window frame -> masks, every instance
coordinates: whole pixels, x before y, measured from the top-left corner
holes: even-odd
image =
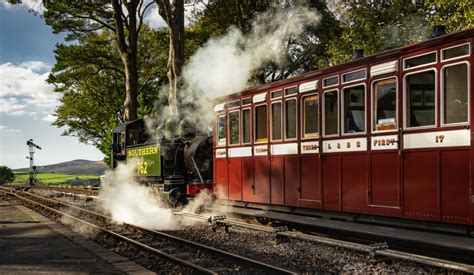
[[[393,76],[384,77],[384,78],[373,79],[371,82],[371,116],[371,132],[376,133],[380,133],[397,132],[399,129],[399,79],[397,75],[393,75]],[[374,115],[375,99],[375,95],[374,97],[375,89],[375,82],[387,80],[389,79],[395,79],[396,83],[396,129],[392,130],[376,130],[376,124],[374,119],[376,118],[375,113]]]
[[[462,61],[458,62],[444,64],[440,69],[440,88],[441,86],[440,93],[440,126],[442,127],[461,126],[470,125],[470,110],[471,106],[470,101],[470,78],[471,73],[470,68],[470,63],[467,61]],[[467,64],[467,101],[468,103],[467,122],[449,123],[445,123],[444,104],[445,99],[444,94],[445,96],[444,79],[444,69],[453,66],[459,65],[462,64]]]
[[[300,97],[300,125],[301,123],[300,130],[300,140],[318,139],[321,137],[320,116],[321,116],[320,111],[321,102],[321,98],[318,92],[311,92],[313,93],[304,94],[304,95]],[[304,128],[305,119],[304,110],[305,110],[304,105],[304,99],[310,97],[314,96],[317,95],[319,103],[318,104],[318,118],[317,116],[318,124],[318,129],[317,136],[305,137]]]
[[[227,116],[227,131],[228,143],[227,141],[228,147],[231,147],[240,146],[241,142],[241,132],[240,134],[241,126],[241,118],[240,109],[233,109],[230,111],[228,111]],[[238,113],[238,123],[239,121],[238,130],[239,128],[238,142],[235,144],[231,144],[231,135],[230,130],[231,132],[230,121],[230,114],[232,113]]]
[[[363,81],[367,79],[367,68],[361,68],[363,69],[358,69],[344,73],[341,74],[341,84],[345,84],[344,85],[359,81]],[[348,74],[359,72],[360,71],[364,71],[365,73],[365,77],[363,78],[359,78],[357,79],[344,82],[344,76]]]
[[[264,103],[260,103],[253,106],[254,111],[253,112],[253,122],[252,126],[254,127],[253,130],[254,133],[253,138],[253,143],[256,144],[263,144],[268,143],[269,139],[268,122],[268,105],[266,101],[262,102]],[[266,114],[267,132],[267,136],[266,141],[257,141],[257,132],[255,127],[256,125],[257,113],[256,109],[261,106],[266,106]]]
[[[341,131],[340,132],[342,136],[346,136],[363,135],[367,134],[367,124],[366,126],[367,120],[367,86],[365,82],[360,82],[362,83],[357,83],[352,85],[346,86],[344,86],[341,90],[341,107],[343,107],[341,110],[340,115]],[[362,132],[348,133],[344,133],[345,125],[345,113],[344,90],[347,89],[354,87],[358,87],[356,86],[363,86],[364,88],[364,131]]]
[[[438,103],[438,93],[437,93],[439,89],[438,84],[438,71],[436,67],[431,67],[429,68],[423,69],[418,71],[414,71],[407,73],[403,76],[403,129],[409,131],[413,130],[426,129],[433,129],[438,127],[438,118],[439,112]],[[411,127],[407,127],[407,110],[406,106],[407,96],[406,78],[411,75],[417,74],[420,73],[427,72],[429,71],[434,71],[435,95],[435,121],[434,125],[422,126]]]
[[[228,110],[233,110],[237,108],[240,108],[241,104],[241,100],[239,99],[235,100],[234,100],[226,102],[227,106],[228,106]],[[238,105],[236,106],[232,106],[231,108],[231,104],[234,103],[235,103],[238,102]]]
[[[340,78],[339,74],[335,74],[335,75],[330,76],[322,79],[322,84],[321,84],[323,89],[330,88],[330,87],[334,87],[338,86],[341,82],[340,83]],[[325,85],[324,81],[327,79],[333,78],[336,77],[337,77],[338,81],[337,84],[334,84],[326,86]]]
[[[440,52],[440,63],[442,62],[446,62],[451,61],[468,57],[471,55],[471,47],[470,42],[467,42],[463,43],[441,49]],[[458,47],[465,46],[463,45],[468,45],[469,52],[468,53],[468,54],[451,58],[444,59],[443,57],[443,53],[446,49],[447,50]]]
[[[268,139],[272,142],[279,142],[283,141],[283,132],[282,134],[283,128],[283,104],[281,98],[280,100],[276,100],[271,102],[270,107],[270,139]],[[280,139],[273,139],[273,115],[272,117],[273,111],[273,105],[278,104],[278,103],[281,104],[280,115],[281,119],[280,124]]]
[[[298,85],[294,85],[292,86],[284,87],[283,90],[282,94],[285,98],[288,97],[297,96],[299,93],[299,87]],[[293,94],[287,95],[286,93],[288,89],[292,89],[290,88],[296,88],[296,92]]]
[[[322,95],[323,100],[322,98],[322,127],[323,131],[322,132],[322,136],[326,138],[327,137],[338,137],[340,134],[340,112],[339,97],[340,97],[339,93],[339,89],[335,88],[337,89],[330,89],[322,92],[323,97]],[[325,108],[326,110],[325,101],[325,94],[330,92],[334,92],[335,90],[337,97],[336,103],[337,101],[337,113],[338,117],[337,122],[337,128],[338,130],[336,134],[327,135],[325,129],[326,131],[325,122]]]
[[[252,128],[253,124],[252,123],[252,110],[251,106],[247,106],[249,107],[242,108],[241,111],[241,118],[240,122],[241,126],[240,130],[241,138],[241,145],[245,145],[252,144],[253,137],[252,132],[253,134]],[[249,123],[250,121],[250,141],[248,142],[244,142],[243,119],[243,113],[245,110],[249,110],[250,114],[250,118]]]
[[[403,71],[407,71],[419,68],[421,67],[433,65],[438,63],[438,51],[436,50],[432,50],[434,51],[426,52],[422,53],[417,55],[411,56],[406,57],[402,59],[402,65]],[[406,60],[418,57],[425,55],[429,55],[433,53],[435,53],[435,61],[430,63],[427,63],[419,65],[412,67],[407,68],[405,62]]]
[[[227,144],[227,126],[226,124],[225,127],[226,128],[225,131],[226,137],[222,139],[219,136],[219,119],[220,117],[224,117],[224,120],[227,125],[227,114],[224,111],[223,113],[219,113],[217,116],[216,125],[216,147],[225,147]]]
[[[298,139],[298,103],[296,95],[298,94],[294,94],[295,96],[292,95],[286,98],[285,98],[284,102],[283,106],[284,104],[283,110],[284,108],[282,120],[283,126],[283,135],[284,141],[293,141]],[[289,138],[287,137],[286,120],[287,111],[286,102],[291,101],[294,100],[295,102],[295,109],[296,107],[295,114],[295,137],[293,138]]]
[[[284,91],[283,89],[275,89],[277,90],[273,90],[269,92],[270,96],[270,99],[271,101],[281,99],[283,97]],[[273,93],[275,93],[276,92],[281,92],[280,96],[272,98]]]
[[[253,99],[250,95],[250,97],[246,97],[241,99],[241,105],[242,107],[251,106],[253,101]],[[250,99],[250,103],[244,104],[244,100],[247,100]]]

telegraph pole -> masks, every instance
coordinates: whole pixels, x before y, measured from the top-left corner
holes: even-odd
[[[41,150],[41,147],[37,145],[33,142],[33,139],[29,139],[26,144],[29,146],[29,157],[27,157],[30,161],[29,172],[29,176],[28,185],[31,186],[33,185],[36,169],[36,166],[34,166],[34,158],[35,148]]]

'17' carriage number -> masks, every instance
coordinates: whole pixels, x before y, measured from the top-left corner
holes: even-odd
[[[436,135],[435,138],[435,142],[438,143],[443,143],[445,136],[443,135]]]
[[[140,174],[147,174],[147,162],[145,161],[139,161],[137,164],[137,173]]]

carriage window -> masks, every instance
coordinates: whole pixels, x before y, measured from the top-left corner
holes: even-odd
[[[224,115],[218,117],[217,132],[217,139],[218,145],[225,145],[226,137],[226,119]]]
[[[437,62],[436,61],[436,52],[432,52],[432,53],[427,54],[411,58],[408,58],[404,60],[404,68],[406,69],[420,66],[429,64]]]
[[[271,97],[272,99],[281,97],[282,92],[280,91],[276,91],[271,93]]]
[[[250,127],[251,120],[250,109],[245,109],[243,110],[242,111],[242,128],[243,142],[244,144],[252,142],[251,141],[251,125]]]
[[[366,70],[364,69],[362,70],[361,70],[345,74],[342,75],[342,81],[343,83],[353,81],[360,79],[365,79],[366,77]]]
[[[461,45],[459,46],[446,49],[443,49],[441,54],[443,62],[445,60],[446,60],[458,57],[466,56],[469,55],[469,48],[470,44],[468,42],[467,44]]]
[[[289,100],[285,101],[285,138],[288,139],[292,139],[296,138],[296,99],[291,99],[293,100]]]
[[[266,142],[267,140],[267,106],[265,105],[262,105],[255,107],[255,138],[256,142]]]
[[[466,63],[445,67],[443,70],[443,104],[444,110],[443,119],[443,123],[447,124],[452,123],[460,123],[468,121],[468,68]]]
[[[339,79],[338,76],[333,76],[335,77],[331,77],[323,80],[323,87],[326,87],[336,85],[339,83]]]
[[[318,130],[319,130],[318,119],[319,95],[306,96],[308,97],[303,98],[303,138],[315,137],[319,137]]]
[[[396,114],[397,108],[397,100],[396,79],[395,78],[391,79],[383,80],[375,82],[373,92],[374,103],[373,108],[373,119],[374,130],[376,131],[393,130],[397,128],[397,118]]]
[[[250,97],[248,98],[242,99],[242,105],[250,105],[252,102],[252,98]]]
[[[324,120],[324,135],[333,135],[338,134],[338,91],[331,91],[323,94]]]
[[[298,92],[298,88],[296,87],[292,87],[290,88],[286,88],[285,91],[285,96],[287,96],[295,94]]]
[[[358,86],[347,88],[343,90],[344,102],[344,106],[343,110],[344,114],[344,123],[343,121],[344,129],[344,133],[352,133],[365,132],[365,87],[362,85]]]
[[[240,136],[239,129],[239,112],[237,111],[233,112],[229,112],[229,145],[234,145],[239,144],[239,134]]]
[[[406,77],[406,126],[411,127],[428,126],[435,125],[436,108],[435,103],[435,71],[427,71],[424,72],[413,74]]]
[[[228,108],[232,108],[239,107],[240,105],[240,100],[236,100],[236,101],[229,102],[228,104]]]
[[[271,130],[272,134],[271,136],[272,140],[281,140],[282,115],[281,114],[281,102],[277,102],[279,103],[273,103],[271,106]]]

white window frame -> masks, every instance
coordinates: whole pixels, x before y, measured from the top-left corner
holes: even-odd
[[[422,69],[424,70],[415,71],[408,73],[403,76],[403,129],[408,131],[412,130],[423,129],[432,129],[437,127],[438,123],[438,93],[437,93],[439,89],[438,84],[438,72],[436,68],[434,67],[430,67],[432,68]],[[435,121],[434,125],[425,126],[407,127],[407,111],[406,100],[407,96],[406,92],[406,80],[407,76],[425,72],[429,72],[427,71],[434,71],[435,80],[434,78],[435,86],[435,92],[434,90],[435,98]]]
[[[280,134],[280,139],[273,139],[273,115],[272,117],[273,111],[273,105],[278,104],[278,103],[281,105],[280,114],[281,117],[280,126],[281,131],[284,129],[283,128],[283,104],[281,98],[280,100],[276,100],[271,102],[270,107],[270,141],[274,142],[283,141],[283,133],[281,132]]]
[[[266,106],[267,108],[266,116],[267,130],[267,140],[258,142],[257,139],[257,133],[256,128],[253,128],[254,135],[253,136],[253,143],[256,144],[266,144],[270,140],[268,128],[268,113],[269,115],[268,108],[268,104],[265,102],[260,104],[254,105],[253,112],[253,122],[252,126],[258,125],[256,123],[256,117],[257,113],[256,109],[261,106]]]
[[[321,129],[319,121],[320,117],[321,113],[320,115],[321,98],[319,94],[319,93],[313,91],[312,93],[304,94],[300,99],[300,120],[301,124],[300,131],[300,140],[319,139],[321,136]],[[318,97],[318,118],[317,116],[318,124],[318,133],[317,131],[318,136],[316,137],[304,137],[304,109],[304,99],[308,97],[314,96],[317,95]]]
[[[297,97],[289,96],[291,97],[285,98],[283,106],[284,112],[282,113],[284,113],[282,121],[283,123],[283,132],[284,141],[293,141],[298,139],[298,104]],[[295,138],[289,138],[287,137],[286,120],[287,111],[286,102],[289,101],[293,101],[291,100],[295,101],[295,109],[296,107],[295,114],[295,128],[296,126],[295,133]]]
[[[470,63],[467,61],[463,61],[459,62],[446,64],[440,68],[440,81],[441,91],[440,89],[441,95],[440,93],[441,100],[440,105],[441,127],[453,126],[457,126],[462,125],[460,126],[469,125],[470,123],[470,90],[471,92],[470,85],[470,78],[471,74],[470,67]],[[467,118],[467,122],[451,123],[445,123],[444,121],[445,117],[444,112],[445,95],[444,82],[444,69],[453,66],[459,65],[462,64],[466,64],[467,66],[467,97],[468,107]]]
[[[216,132],[216,137],[217,147],[225,147],[227,142],[227,125],[225,125],[226,128],[224,132],[226,133],[226,137],[222,139],[222,138],[219,137],[219,119],[220,117],[224,117],[224,121],[227,123],[226,113],[220,113],[217,115]]]
[[[341,74],[341,83],[343,84],[347,84],[359,81],[362,81],[367,79],[367,68],[363,68],[363,69],[354,70],[346,73]],[[359,72],[360,71],[364,71],[365,73],[365,77],[363,78],[359,78],[357,79],[344,82],[344,76],[348,74]]]
[[[324,91],[323,90],[322,97],[322,129],[323,137],[338,137],[340,133],[340,112],[339,97],[340,97],[339,93],[339,89],[332,89]],[[325,130],[325,107],[326,109],[325,102],[325,94],[330,92],[334,92],[335,90],[337,97],[336,103],[337,101],[337,113],[338,117],[337,122],[337,128],[338,130],[336,134],[327,135]]]
[[[412,70],[418,68],[435,64],[438,62],[438,52],[435,50],[432,51],[412,56],[407,57],[402,59],[402,62],[403,70],[406,71]],[[419,65],[412,67],[406,68],[406,64],[405,62],[406,60],[422,56],[433,54],[431,53],[435,53],[435,61],[430,63],[427,63]]]
[[[228,143],[228,147],[231,147],[240,146],[241,142],[240,134],[241,128],[241,116],[240,111],[238,108],[237,110],[233,110],[228,112],[227,115],[227,131]],[[231,144],[231,136],[230,129],[231,131],[230,122],[230,114],[233,113],[238,113],[239,124],[238,127],[239,130],[238,143],[234,144]]]
[[[240,108],[241,104],[241,103],[240,99],[236,100],[233,100],[226,103],[228,107],[228,110],[233,110],[237,108]],[[234,102],[239,102],[239,105],[233,107],[229,107],[231,106],[231,103],[236,103]]]
[[[471,49],[470,42],[466,42],[466,43],[459,44],[441,49],[440,52],[440,62],[443,62],[455,60],[468,57],[471,55]],[[446,58],[448,59],[443,58],[443,53],[446,49],[447,50],[458,47],[465,46],[463,45],[468,45],[468,54],[451,58]]]
[[[251,107],[241,108],[241,126],[240,130],[241,136],[241,144],[244,145],[248,144],[252,144],[253,137],[252,132],[253,134],[253,130],[252,125],[253,127],[252,120],[252,109]],[[243,114],[245,110],[249,110],[250,112],[250,141],[248,142],[244,142],[244,138],[243,123]]]
[[[281,99],[283,96],[284,91],[281,89],[276,89],[278,90],[274,90],[270,92],[270,99],[271,101]],[[273,98],[272,99],[272,95],[274,92],[278,92],[279,91],[281,92],[280,96]]]
[[[372,113],[371,120],[371,129],[373,133],[397,132],[399,127],[399,86],[398,76],[394,75],[394,76],[385,77],[383,78],[373,79],[371,83],[371,115]],[[395,79],[396,81],[396,129],[392,130],[376,130],[376,124],[374,119],[376,118],[374,107],[376,98],[374,95],[375,91],[375,83],[379,81],[389,80],[387,79]]]
[[[283,93],[281,94],[285,97],[288,97],[297,96],[299,92],[299,88],[298,85],[294,85],[292,86],[291,86],[283,88]],[[296,88],[296,93],[290,95],[286,95],[286,90],[290,89],[292,88]]]
[[[367,87],[365,83],[366,82],[362,82],[360,83],[359,83],[343,87],[341,90],[341,113],[340,111],[341,117],[340,117],[342,132],[341,130],[341,135],[344,136],[365,135],[367,132],[367,124],[366,126],[367,120],[367,103],[366,105],[367,99]],[[345,105],[344,98],[345,98],[344,94],[344,90],[355,87],[357,87],[358,86],[363,86],[364,88],[364,131],[362,132],[348,133],[344,133],[345,125]]]
[[[251,106],[251,105],[253,101],[252,97],[245,97],[247,98],[242,98],[241,100],[241,104],[242,108],[244,106]],[[248,99],[249,99],[250,99],[250,103],[244,104],[243,101]]]
[[[333,75],[329,77],[323,78],[321,82],[323,83],[321,84],[323,89],[324,89],[337,86],[340,84],[340,78],[338,74],[334,75]],[[337,77],[338,81],[338,83],[337,84],[333,84],[328,86],[325,86],[325,81],[326,79],[335,78],[333,77]]]

